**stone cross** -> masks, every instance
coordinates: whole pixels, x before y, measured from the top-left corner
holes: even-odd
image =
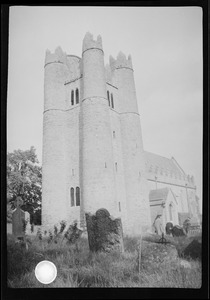
[[[12,232],[16,240],[17,239],[24,239],[25,237],[24,222],[25,224],[25,212],[22,210],[21,210],[20,206],[23,205],[23,199],[22,201],[21,197],[17,197],[16,202],[15,200],[15,204],[16,210],[13,212],[12,217]]]
[[[95,252],[100,251],[110,252],[112,250],[116,250],[120,252],[124,252],[123,240],[122,223],[120,218],[114,219],[107,210],[102,208],[102,209],[97,210],[95,215],[91,215],[90,213],[86,213],[86,218],[88,238],[90,250]]]

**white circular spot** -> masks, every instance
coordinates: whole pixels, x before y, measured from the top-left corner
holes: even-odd
[[[39,281],[44,284],[48,284],[52,283],[55,279],[57,275],[57,269],[55,265],[52,262],[45,260],[38,263],[35,269],[35,275],[38,281]]]

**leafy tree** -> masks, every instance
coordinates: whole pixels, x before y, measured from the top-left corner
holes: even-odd
[[[13,210],[15,207],[14,203],[17,197],[17,196],[21,196],[24,202],[22,209],[29,212],[31,216],[31,222],[36,224],[40,224],[41,220],[41,191],[42,175],[41,168],[38,164],[38,160],[35,152],[35,148],[33,146],[28,150],[24,151],[19,149],[7,154],[7,205],[8,209],[7,214],[7,220],[10,221],[11,219],[11,209]]]

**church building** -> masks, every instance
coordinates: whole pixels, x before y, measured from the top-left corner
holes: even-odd
[[[100,35],[95,41],[91,33],[87,33],[83,41],[81,57],[67,54],[59,47],[52,53],[47,50],[45,61],[43,134],[43,154],[42,213],[42,225],[47,229],[65,220],[69,225],[76,220],[82,229],[86,227],[85,212],[95,213],[97,209],[106,208],[113,217],[121,217],[124,234],[136,235],[141,231],[149,230],[157,214],[162,213],[164,223],[170,220],[179,225],[188,214],[198,221],[199,215],[198,199],[196,195],[196,188],[193,177],[187,176],[174,158],[170,159],[144,151],[140,118],[138,109],[132,61],[130,55],[126,57],[121,51],[116,59],[110,56],[109,64],[104,67],[104,54]]]

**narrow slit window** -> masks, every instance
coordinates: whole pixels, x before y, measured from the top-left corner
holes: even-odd
[[[107,91],[107,96],[109,107],[110,105],[110,98],[109,91]]]
[[[114,130],[113,132],[113,138],[115,138],[116,137],[115,132]]]
[[[76,187],[76,206],[80,206],[80,188],[78,187]]]
[[[71,93],[71,105],[74,105],[74,90],[72,90]]]
[[[72,176],[74,176],[74,169],[72,169]]]
[[[76,104],[80,103],[79,102],[79,91],[77,87],[76,92]]]
[[[119,210],[121,213],[121,203],[119,201],[118,205],[119,203]]]
[[[111,92],[111,104],[112,108],[114,108],[114,104],[113,95]]]
[[[71,187],[71,192],[70,190],[71,198],[71,205],[73,208],[74,204],[74,189],[75,188]]]
[[[117,172],[117,162],[115,162],[115,169]]]
[[[107,165],[105,161],[105,168],[107,168]]]

